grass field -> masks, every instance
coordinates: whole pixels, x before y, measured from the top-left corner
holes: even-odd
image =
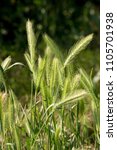
[[[92,72],[89,76],[84,69],[79,67],[77,71],[74,71],[74,61],[78,56],[79,53],[86,48],[93,38],[93,33],[83,38],[71,47],[67,55],[63,54],[57,44],[46,34],[43,36],[46,46],[45,50],[39,54],[37,53],[36,48],[37,42],[35,34],[33,30],[31,21],[27,21],[26,28],[27,32],[28,46],[28,51],[25,52],[24,56],[28,66],[18,62],[11,65],[11,56],[7,57],[1,64],[0,69],[0,85],[1,89],[0,96],[0,149],[5,150],[98,150],[100,141],[99,136],[99,119],[99,98],[96,94],[94,89],[94,85],[92,79]],[[17,98],[14,92],[11,88],[7,81],[6,77],[7,71],[16,65],[20,65],[24,67],[28,67],[30,74],[31,91],[28,97],[28,102],[24,107],[22,104]]]

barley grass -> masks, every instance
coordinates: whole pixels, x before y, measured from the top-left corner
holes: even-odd
[[[10,86],[7,82],[6,77],[7,70],[12,68],[15,65],[24,65],[20,62],[11,65],[11,56],[7,57],[1,64],[0,69],[0,132],[0,149],[5,150],[48,150],[85,150],[90,149],[99,150],[99,99],[96,95],[94,91],[94,86],[92,81],[92,77],[86,73],[83,69],[79,68],[78,69],[77,73],[74,73],[72,62],[78,57],[79,52],[86,48],[87,45],[89,44],[93,37],[93,34],[91,34],[82,39],[70,48],[69,54],[65,58],[63,55],[57,44],[46,34],[44,35],[44,39],[46,46],[43,57],[37,53],[36,48],[36,43],[37,41],[33,29],[32,24],[30,20],[28,20],[26,25],[28,44],[28,49],[24,55],[28,67],[30,72],[31,93],[29,97],[29,101],[27,107],[23,107],[21,103],[17,98]],[[4,92],[6,96],[4,100]]]

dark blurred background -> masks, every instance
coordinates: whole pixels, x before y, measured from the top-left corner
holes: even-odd
[[[25,62],[23,55],[27,48],[27,43],[25,26],[27,19],[33,20],[35,32],[39,35],[38,40],[39,45],[38,48],[43,50],[43,43],[42,36],[45,32],[57,42],[65,51],[69,50],[70,45],[71,46],[81,37],[94,32],[94,38],[87,50],[82,52],[79,56],[78,60],[76,60],[76,68],[80,65],[90,72],[93,67],[94,73],[95,75],[99,68],[99,28],[100,21],[99,23],[100,1],[98,0],[42,0],[1,0],[0,3],[0,61],[2,61],[6,56],[11,55],[13,59],[13,62],[18,61]],[[30,92],[30,87],[29,78],[29,72],[25,68],[19,67],[13,69],[9,73],[9,82],[12,86],[12,87],[18,95],[24,95],[25,91]]]

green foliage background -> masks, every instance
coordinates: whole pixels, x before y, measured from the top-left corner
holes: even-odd
[[[43,49],[44,45],[42,38],[42,36],[45,32],[57,42],[61,47],[61,49],[66,49],[63,53],[65,53],[70,46],[83,36],[88,35],[86,34],[94,33],[94,39],[86,51],[82,52],[78,60],[76,60],[75,66],[76,70],[78,65],[79,65],[85,68],[89,73],[93,67],[94,76],[99,69],[99,10],[100,4],[99,0],[58,0],[60,1],[54,0],[22,0],[24,1],[18,0],[1,0],[0,3],[0,59],[3,60],[6,56],[10,55],[14,58],[14,62],[17,61],[24,61],[23,53],[27,48],[27,43],[25,25],[28,18],[32,20],[38,37],[38,46],[37,44],[39,50]],[[12,85],[12,87],[15,91],[17,95],[24,99],[22,95],[24,95],[25,91],[30,92],[29,73],[25,68],[19,66],[19,70],[16,70],[16,68],[9,72],[9,76],[8,80]]]

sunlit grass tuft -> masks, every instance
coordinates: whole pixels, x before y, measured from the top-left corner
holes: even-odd
[[[9,150],[13,149],[22,150],[26,149],[31,150],[71,150],[93,148],[96,150],[99,149],[99,99],[96,95],[94,91],[94,87],[91,76],[86,73],[82,68],[78,68],[77,73],[74,73],[73,65],[72,64],[78,56],[79,52],[86,48],[86,47],[91,41],[93,37],[93,34],[88,35],[82,39],[70,48],[68,55],[64,57],[58,45],[46,34],[44,35],[44,39],[46,46],[43,57],[37,53],[36,48],[36,43],[37,41],[33,30],[31,21],[29,19],[26,25],[28,44],[28,49],[24,55],[28,67],[30,71],[31,92],[29,98],[28,104],[24,108],[7,82],[6,77],[7,70],[12,68],[15,65],[22,65],[22,63],[16,63],[11,66],[11,56],[7,57],[2,63],[0,67],[0,132],[0,148],[3,150],[7,149]]]

